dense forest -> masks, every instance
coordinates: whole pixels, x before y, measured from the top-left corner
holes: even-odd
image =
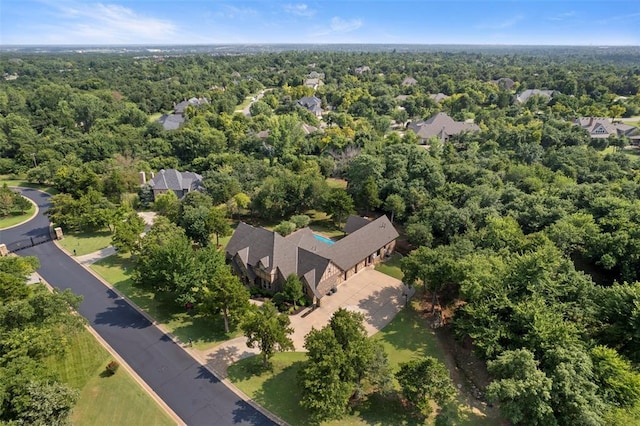
[[[114,227],[121,248],[131,248],[142,224],[115,226],[129,220],[131,208],[148,207],[151,195],[139,190],[139,173],[174,168],[203,174],[206,199],[193,196],[183,203],[166,199],[154,208],[170,220],[161,223],[169,235],[179,235],[170,221],[184,229],[181,244],[209,245],[208,235],[229,233],[224,217],[209,214],[211,206],[221,206],[230,221],[243,214],[278,223],[312,210],[326,212],[339,222],[352,210],[369,215],[388,214],[402,233],[405,282],[425,290],[432,308],[453,311],[450,327],[462,342],[471,342],[494,378],[486,394],[514,424],[561,425],[630,424],[640,418],[640,191],[638,152],[627,137],[593,138],[573,121],[579,117],[601,117],[640,126],[640,51],[628,50],[607,52],[586,50],[537,52],[366,52],[302,51],[228,55],[186,54],[166,55],[1,53],[0,63],[0,175],[16,175],[57,188],[52,220],[70,230]],[[440,112],[478,126],[478,131],[422,141],[406,125],[427,119]],[[186,107],[183,125],[167,132],[157,119],[183,100],[204,97],[207,103]],[[297,105],[298,99],[316,95],[325,111],[321,117]],[[523,103],[516,96],[528,89],[553,90],[553,96],[532,95]],[[327,178],[346,179],[346,190],[328,185]],[[196,300],[187,290],[176,295],[177,304]],[[157,268],[146,258],[147,278]],[[236,111],[252,99],[248,114]],[[308,78],[320,79],[322,84],[304,85]]]

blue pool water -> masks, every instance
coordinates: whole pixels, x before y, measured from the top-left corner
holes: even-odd
[[[323,236],[316,234],[314,234],[314,237],[318,240],[324,243],[331,245],[335,244],[335,242]]]

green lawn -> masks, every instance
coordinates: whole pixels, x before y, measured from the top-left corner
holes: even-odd
[[[311,219],[309,226],[312,230],[323,235],[332,239],[339,239],[344,236],[344,232],[334,224],[333,220],[324,212],[313,210],[309,211],[305,212]]]
[[[0,230],[12,226],[19,224],[28,220],[34,213],[36,208],[32,203],[31,206],[26,213],[22,214],[14,214],[1,218],[0,219]]]
[[[192,339],[194,347],[201,350],[208,349],[222,342],[240,335],[240,330],[232,330],[228,335],[224,331],[223,321],[221,316],[211,319],[197,313],[197,308],[189,313],[181,306],[177,305],[171,298],[142,289],[133,285],[131,277],[133,270],[133,264],[128,256],[114,255],[101,260],[92,265],[92,269],[121,292],[183,342]]]
[[[98,251],[107,247],[111,244],[112,235],[110,231],[106,230],[90,232],[64,232],[64,238],[58,242],[67,250],[71,253],[75,252],[77,256],[81,256]]]
[[[271,371],[262,372],[260,368],[260,357],[256,356],[239,361],[229,368],[229,379],[245,393],[258,403],[292,425],[308,425],[308,413],[298,406],[299,391],[296,384],[296,374],[305,359],[304,353],[286,353],[276,355],[273,359]],[[391,366],[395,372],[400,362],[427,355],[444,360],[444,354],[433,332],[414,309],[405,309],[398,314],[391,323],[375,336],[383,345],[388,355]],[[353,415],[339,421],[322,423],[326,425],[411,425],[420,424],[396,398],[372,395],[355,407]],[[461,417],[459,425],[478,426],[488,426],[498,424],[498,419],[485,417],[480,413],[473,413],[469,407],[460,403]]]
[[[401,257],[398,253],[394,253],[390,258],[379,264],[375,266],[375,270],[376,270],[397,279],[402,280],[404,275],[400,268],[400,263]]]
[[[61,380],[80,390],[80,396],[72,414],[72,423],[77,426],[112,425],[170,425],[175,424],[164,411],[128,373],[121,367],[113,377],[101,377],[107,363],[112,360],[110,355],[94,338],[87,330],[81,330],[77,335],[71,337],[69,350],[62,358],[52,357],[45,360],[46,367],[56,373]]]
[[[0,185],[4,185],[5,183],[9,186],[18,187],[16,186],[22,187],[39,189],[52,195],[59,193],[56,189],[49,186],[28,182],[23,179],[8,175],[0,175]]]
[[[327,185],[331,188],[337,188],[346,189],[347,187],[348,182],[347,181],[343,179],[333,178],[328,178],[326,179]]]

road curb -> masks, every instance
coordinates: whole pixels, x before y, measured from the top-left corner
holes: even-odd
[[[115,293],[124,300],[132,307],[165,335],[169,338],[202,367],[208,371],[241,399],[250,405],[278,425],[287,426],[286,422],[264,408],[251,399],[226,378],[210,367],[196,354],[185,347],[183,342],[174,335],[168,331],[150,315],[140,308],[130,299],[111,284],[104,279],[87,265],[82,263],[58,243],[55,239],[54,244],[69,257],[84,268],[104,285]],[[154,397],[169,414],[180,420],[182,425],[185,424],[168,406],[136,373],[134,377],[138,379],[145,389]],[[131,367],[127,368],[133,371]]]
[[[3,228],[0,229],[2,231],[11,229],[16,227],[21,226],[30,221],[37,216],[40,210],[38,206],[34,201],[29,198],[24,196],[25,195],[20,194],[23,198],[27,199],[35,208],[35,212],[27,219],[24,221],[20,223]],[[34,188],[18,187],[12,186],[8,186],[8,188],[13,189],[33,189],[38,190]],[[40,191],[43,192],[45,191]]]

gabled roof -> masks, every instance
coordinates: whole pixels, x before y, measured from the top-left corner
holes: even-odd
[[[343,231],[348,234],[350,234],[363,227],[369,224],[371,221],[366,218],[355,215],[350,215],[347,220],[344,227]]]
[[[311,228],[303,228],[285,237],[263,228],[257,228],[242,222],[239,224],[226,247],[227,258],[235,261],[236,258],[243,262],[249,272],[252,267],[261,267],[268,273],[274,273],[277,269],[284,278],[293,273],[304,278],[314,292],[328,267],[332,263],[344,271],[348,270],[382,247],[395,240],[399,235],[385,215],[373,221],[351,219],[350,224],[360,223],[360,227],[334,244],[327,244],[317,239]]]
[[[166,170],[162,170],[157,174],[154,177],[149,183],[152,188],[158,190],[189,191],[194,190],[199,188],[202,180],[202,176],[192,172],[183,172],[173,169],[168,169]]]
[[[409,86],[414,85],[418,83],[416,79],[412,77],[407,77],[402,81],[402,85],[407,86]]]
[[[617,136],[627,136],[634,132],[637,128],[633,126],[622,123],[613,123],[609,118],[587,117],[579,117],[574,120],[574,124],[576,124],[587,130],[592,138],[607,138],[612,135]]]
[[[552,90],[529,89],[527,89],[517,96],[516,100],[521,103],[526,103],[530,97],[535,95],[538,96],[542,96],[550,99],[553,95],[554,91]]]
[[[164,130],[175,130],[179,128],[185,120],[183,116],[178,114],[166,114],[161,116],[157,121],[162,124]]]
[[[449,116],[445,113],[441,112],[425,121],[412,122],[408,125],[408,129],[414,131],[421,139],[425,140],[435,136],[442,140],[446,140],[449,136],[458,134],[467,131],[478,131],[481,129],[474,123],[456,122]]]
[[[440,102],[443,100],[448,98],[449,96],[446,95],[442,93],[437,93],[439,94],[431,94],[428,96],[436,102]]]
[[[318,98],[315,96],[309,96],[301,98],[297,102],[297,104],[306,108],[309,108],[317,106],[321,106],[322,101]]]
[[[395,240],[399,235],[385,214],[379,218],[371,222],[336,242],[335,244],[324,249],[321,254],[329,257],[331,261],[345,271],[351,268],[382,247]]]
[[[193,97],[183,101],[175,105],[174,110],[175,114],[183,114],[185,109],[189,106],[193,106],[197,107],[205,104],[209,104],[209,101],[205,98],[197,98]]]

